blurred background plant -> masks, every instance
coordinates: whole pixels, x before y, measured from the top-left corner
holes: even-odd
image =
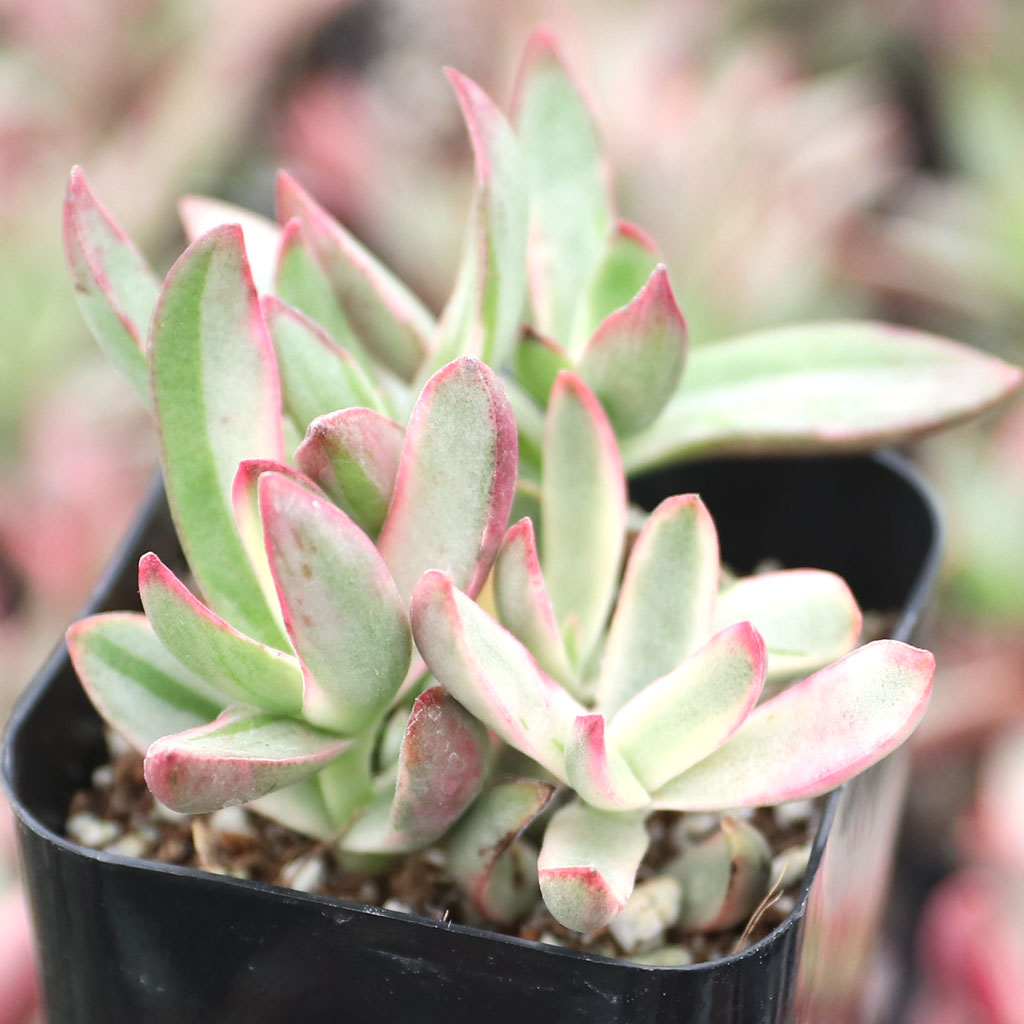
[[[534,0],[511,4],[482,0],[294,0],[286,5],[267,0],[0,0],[0,294],[6,331],[0,346],[0,718],[83,600],[122,532],[155,464],[155,445],[143,412],[85,335],[62,263],[59,210],[68,168],[78,162],[161,271],[181,245],[173,209],[179,194],[199,190],[269,213],[274,169],[283,164],[437,309],[454,272],[473,168],[458,111],[439,67],[458,66],[504,103],[523,43],[539,23],[552,27],[589,91],[609,146],[624,213],[659,239],[695,345],[745,329],[824,316],[870,315],[939,331],[1024,363],[1024,64],[1024,6],[1012,0]],[[999,806],[1003,820],[1024,821],[1021,760],[1002,753],[1024,716],[1024,406],[919,447],[917,455],[949,511],[947,571],[929,642],[940,656],[933,707],[922,729],[892,939],[905,945],[933,885],[963,862],[971,866],[935,889],[923,914],[918,975],[880,970],[879,999],[895,1022],[915,986],[919,1021],[1019,1022],[977,978],[1012,978],[1024,928],[1005,894],[1024,890],[1024,836],[1007,831],[1001,842],[1016,854],[982,857],[984,807]],[[13,855],[0,826],[0,893],[13,878]]]

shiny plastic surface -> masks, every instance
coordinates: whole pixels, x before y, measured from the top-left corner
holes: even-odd
[[[899,761],[891,759],[831,797],[801,902],[769,937],[742,953],[717,962],[685,968],[653,968],[617,962],[349,903],[83,849],[61,836],[68,800],[104,756],[101,725],[78,685],[61,644],[21,701],[11,721],[3,761],[4,778],[18,817],[25,875],[39,936],[39,956],[50,1024],[156,1024],[374,1022],[452,1022],[710,1024],[772,1024],[799,1019],[816,1023],[850,1005],[846,993],[859,982],[860,958],[884,897],[901,789]],[[933,502],[899,460],[883,455],[875,459],[743,460],[700,464],[653,475],[634,486],[634,498],[650,507],[666,494],[698,490],[718,521],[725,560],[735,571],[748,572],[765,556],[789,566],[828,567],[846,576],[864,607],[900,612],[897,637],[910,636],[935,577],[939,531]],[[135,564],[146,549],[173,557],[173,540],[157,494],[94,599],[91,610],[137,606]]]

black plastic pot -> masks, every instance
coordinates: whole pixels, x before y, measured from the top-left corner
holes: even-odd
[[[51,1024],[159,1024],[316,1024],[320,1022],[513,1022],[517,1024],[643,1022],[762,1022],[843,1020],[862,975],[863,952],[884,898],[903,777],[900,758],[890,758],[830,797],[800,902],[773,934],[737,956],[684,969],[637,966],[374,908],[81,848],[62,836],[68,801],[105,756],[101,724],[78,685],[62,643],[22,699],[11,721],[4,757],[4,778],[18,818],[24,874],[37,928],[41,974]],[[650,505],[665,494],[699,490],[717,520],[726,562],[742,573],[767,556],[788,565],[828,567],[846,576],[863,606],[901,614],[894,636],[905,639],[913,632],[935,576],[939,530],[933,501],[901,461],[888,455],[875,458],[709,462],[654,475],[635,484],[635,498]],[[137,607],[136,562],[144,550],[174,551],[161,494],[155,493],[89,610]]]

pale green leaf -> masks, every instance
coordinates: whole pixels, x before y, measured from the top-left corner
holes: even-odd
[[[764,680],[766,658],[763,640],[749,623],[739,623],[721,631],[673,671],[648,685],[631,699],[611,720],[607,739],[623,756],[643,786],[651,793],[724,744],[747,718],[760,696]]]
[[[690,353],[683,381],[656,423],[623,441],[623,460],[630,473],[696,455],[833,450],[865,450],[915,437],[969,417],[1012,393],[1020,385],[1021,371],[985,353],[933,335],[884,324],[854,321],[806,324],[769,330],[697,348]]]
[[[542,332],[567,345],[576,308],[585,281],[601,252],[612,223],[607,170],[601,142],[592,117],[577,85],[566,71],[551,35],[538,31],[530,40],[517,89],[515,122],[523,145],[530,198],[530,286],[535,317]]]
[[[602,660],[597,690],[597,705],[610,717],[647,685],[678,667],[683,661],[709,639],[720,573],[718,539],[712,518],[697,495],[681,495],[665,499],[649,517],[631,549]]]
[[[282,474],[264,473],[259,480],[260,503],[269,558],[287,628],[300,661],[305,681],[304,716],[314,723],[349,734],[359,732],[382,716],[408,672],[411,654],[410,629],[397,589],[371,540],[342,511]]]
[[[147,751],[144,768],[147,785],[156,797],[167,806],[182,813],[197,814],[244,803],[311,776],[343,751],[348,741],[295,720],[240,706],[225,710],[214,722],[155,741]]]
[[[692,810],[772,804],[823,794],[877,762],[906,739],[923,715],[930,693],[935,658],[928,652],[886,639],[864,646],[758,706],[726,744],[654,793],[656,807]]]
[[[715,604],[714,631],[736,622],[749,621],[765,639],[768,655],[766,685],[779,683],[817,670],[853,650],[860,635],[862,617],[854,596],[844,581],[833,573],[810,569],[800,569],[765,573],[736,580],[721,591]]]
[[[133,244],[91,192],[79,167],[71,172],[64,206],[63,229],[65,251],[77,301],[87,325],[113,366],[124,375],[148,409],[152,404],[145,354],[146,333],[160,288],[159,280]]]
[[[482,587],[506,527],[515,489],[517,458],[516,425],[498,378],[482,361],[462,357],[441,369],[428,382],[414,409],[407,428],[391,506],[380,533],[379,550],[406,602],[420,576],[429,569],[439,569],[451,574],[457,586],[475,596]]]
[[[140,752],[162,736],[198,726],[215,717],[227,703],[223,695],[186,668],[164,647],[142,614],[110,613],[82,619],[68,630],[67,641],[72,662],[91,701],[106,721]]]
[[[149,357],[167,495],[182,546],[207,602],[219,615],[256,640],[286,649],[288,644],[266,600],[233,520],[232,487],[239,462],[249,458],[283,459],[279,383],[274,357],[244,255],[240,228],[223,225],[192,244],[174,266],[165,282],[151,326]]]
[[[637,870],[649,844],[643,811],[616,813],[604,812],[575,801],[558,810],[547,825],[538,863],[540,887],[544,901],[553,916],[565,927],[587,933],[603,928],[619,913],[633,890]]]
[[[574,632],[578,642],[578,666],[583,665],[602,632],[618,581],[626,527],[626,492],[615,435],[600,404],[579,378],[565,370],[557,378],[548,411],[543,438],[541,560],[544,578],[561,630]]]
[[[404,380],[411,380],[425,357],[434,329],[434,322],[428,310],[412,292],[306,193],[293,178],[282,171],[278,179],[277,199],[279,216],[283,223],[296,217],[301,223],[305,237],[318,259],[349,324],[367,350],[379,361]]]
[[[142,557],[139,568],[140,596],[150,624],[166,647],[188,668],[231,699],[243,701],[265,710],[286,714],[298,714],[302,707],[302,675],[295,657],[259,643],[243,635],[203,606],[155,555],[151,553]]]

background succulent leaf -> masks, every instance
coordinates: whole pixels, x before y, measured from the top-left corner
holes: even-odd
[[[579,374],[602,403],[618,436],[635,433],[655,420],[675,391],[682,376],[686,349],[687,329],[671,288],[666,270],[660,265],[629,304],[610,314],[597,328],[589,340],[578,365]]]
[[[524,913],[537,898],[537,851],[517,837],[550,802],[556,787],[534,779],[524,779],[496,784],[480,796],[448,835],[445,843],[447,871],[465,890],[474,907],[489,919],[501,923],[511,922]]]
[[[349,324],[335,296],[329,280],[305,239],[301,221],[293,217],[283,228],[274,273],[273,294],[320,325],[337,345],[349,352],[369,375],[377,369]]]
[[[335,343],[324,329],[303,314],[274,296],[263,297],[262,307],[276,356],[281,382],[283,408],[301,435],[305,433],[310,423],[319,416],[350,407],[365,407],[384,414],[387,406],[379,390],[353,357]]]
[[[489,737],[486,729],[439,686],[433,686],[422,692],[413,705],[399,756],[395,798],[391,814],[392,828],[417,848],[436,841],[450,828],[477,795],[486,770],[489,751]]]
[[[520,330],[526,303],[527,186],[519,143],[508,121],[482,89],[465,76],[450,69],[446,72],[460,105],[472,145],[476,172],[476,187],[461,262],[453,294],[444,312],[432,361],[436,367],[460,355],[473,355],[498,368],[508,360]]]
[[[935,658],[929,653],[895,641],[882,640],[871,642],[756,707],[728,742],[653,794],[657,807],[695,810],[762,805],[815,796],[828,791],[877,762],[906,739],[923,714],[930,694]]]
[[[311,780],[318,787],[320,799],[330,825],[330,833],[335,836],[358,818],[370,804],[374,796],[372,762],[376,737],[374,730],[370,729],[354,737],[347,747]]]
[[[523,643],[543,670],[577,696],[578,680],[569,660],[542,575],[532,521],[526,517],[509,529],[495,559],[492,576],[494,600],[498,621]]]
[[[238,226],[222,226],[193,242],[173,267],[165,282],[151,325],[149,359],[167,497],[182,546],[207,602],[219,615],[256,640],[287,650],[287,642],[266,600],[240,538],[233,516],[232,488],[239,461],[252,458],[283,459],[279,387],[273,354],[245,257]]]
[[[113,366],[124,375],[147,408],[153,406],[145,354],[147,330],[160,288],[159,280],[140,253],[92,193],[80,167],[75,167],[71,172],[64,205],[63,224],[64,247],[77,301],[86,324]]]
[[[313,421],[295,455],[297,466],[320,486],[328,496],[370,536],[375,538],[379,534],[392,499],[405,433],[400,425],[371,409],[352,408],[325,415]]]
[[[604,927],[619,913],[633,889],[637,870],[649,844],[643,812],[606,813],[574,800],[556,811],[546,828],[538,862],[539,882],[544,902],[555,918],[566,927],[581,932],[592,932]]]
[[[437,680],[460,704],[510,744],[536,760],[558,778],[565,780],[564,747],[574,719],[587,712],[562,687],[543,674],[524,646],[441,573],[434,571],[425,574],[413,593],[411,615],[417,648]]]
[[[655,424],[623,441],[623,460],[630,472],[698,455],[769,452],[773,453],[872,449],[898,439],[906,439],[968,417],[1006,397],[1020,385],[1022,371],[987,354],[923,332],[876,323],[851,321],[807,324],[772,329],[692,349],[681,385]]]
[[[80,620],[67,631],[67,643],[72,662],[91,701],[107,722],[140,752],[162,736],[201,725],[217,715],[227,702],[223,696],[186,668],[164,647],[143,615],[127,613],[108,613]]]
[[[750,824],[727,817],[722,818],[721,826],[699,843],[684,851],[680,857],[666,866],[665,871],[681,883],[683,896],[678,924],[688,931],[719,931],[739,925],[749,918],[768,891],[772,862],[771,850],[764,836]]]
[[[658,249],[652,239],[642,230],[626,221],[618,221],[610,231],[595,265],[587,277],[574,317],[570,339],[566,343],[573,358],[581,356],[588,341],[601,323],[612,313],[628,305],[640,291],[653,273],[659,261]]]
[[[409,626],[398,591],[372,541],[339,509],[282,474],[266,473],[259,480],[259,493],[267,550],[287,628],[302,667],[305,684],[304,714],[311,722],[348,733],[359,732],[382,715],[403,681],[410,664],[411,642]]]
[[[244,803],[313,775],[344,749],[348,741],[289,717],[277,716],[240,705],[223,711],[214,722],[155,741],[147,751],[144,768],[147,785],[160,802],[182,813],[197,814]]]
[[[514,102],[516,128],[522,141],[530,199],[529,275],[533,310],[540,331],[567,345],[576,307],[586,277],[597,260],[611,226],[612,214],[602,145],[589,110],[575,82],[567,72],[551,35],[540,31],[532,36],[527,48]]]
[[[272,613],[279,622],[281,633],[285,635],[277,592],[267,556],[259,498],[259,479],[264,473],[273,472],[286,476],[318,495],[323,495],[316,483],[288,464],[270,459],[245,459],[239,463],[232,486],[231,497],[235,523],[243,545]],[[291,643],[285,642],[284,649],[291,651]]]
[[[612,602],[620,570],[626,520],[626,494],[621,462],[613,430],[598,400],[575,374],[565,371],[558,375],[547,413],[543,438],[541,553],[543,572],[552,604],[563,632],[572,619],[578,642],[579,665],[583,665],[599,637]]]
[[[458,586],[474,596],[482,587],[508,521],[515,490],[517,462],[517,435],[513,414],[497,377],[482,361],[462,357],[441,369],[427,382],[410,418],[397,474],[392,502],[379,537],[379,550],[406,602],[423,572],[436,568],[450,574]]]
[[[277,202],[279,218],[283,224],[294,218],[299,219],[305,237],[320,262],[346,319],[362,344],[381,363],[405,381],[411,380],[425,357],[434,329],[433,317],[417,297],[304,191],[290,175],[282,171],[278,177]]]
[[[671,672],[645,687],[616,713],[609,726],[609,742],[618,749],[645,788],[652,792],[715,750],[735,733],[757,702],[763,685],[766,657],[763,639],[749,623],[739,623],[722,630]],[[734,806],[727,802],[719,806]]]
[[[530,328],[524,328],[515,352],[515,376],[518,383],[541,408],[546,406],[559,371],[573,368],[567,353],[555,342]]]
[[[257,289],[262,295],[273,291],[274,269],[281,240],[281,228],[268,218],[233,204],[205,196],[189,195],[179,199],[178,212],[187,237],[191,243],[218,226],[235,223],[242,229],[246,257]]]
[[[766,687],[819,669],[853,650],[860,636],[862,617],[857,602],[845,581],[833,573],[808,568],[764,573],[736,580],[720,591],[715,604],[714,631],[739,621],[750,621],[765,640],[768,655]]]
[[[298,714],[302,707],[303,684],[301,671],[294,657],[246,637],[214,614],[195,598],[154,553],[149,553],[141,559],[139,567],[140,596],[147,618],[160,640],[182,664],[232,700],[243,701],[264,710],[285,714]]]
[[[681,495],[665,499],[649,517],[632,547],[608,633],[597,688],[597,706],[610,717],[647,685],[675,669],[710,637],[720,572],[718,538],[712,518],[698,495]]]

